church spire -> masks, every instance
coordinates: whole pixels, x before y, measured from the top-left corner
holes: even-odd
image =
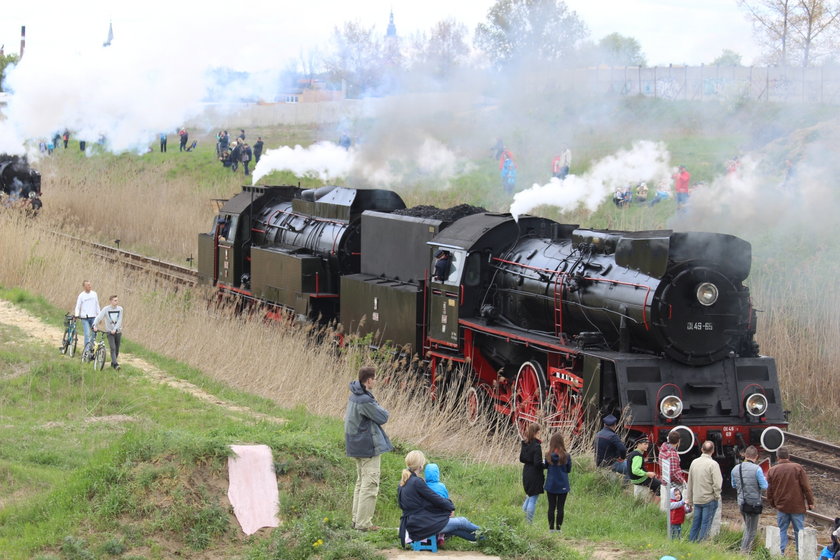
[[[394,22],[394,17],[393,10],[391,10],[389,20],[389,22],[386,33],[386,38],[396,38],[396,28]]]

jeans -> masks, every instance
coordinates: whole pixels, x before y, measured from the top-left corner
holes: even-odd
[[[744,524],[744,532],[740,549],[742,553],[749,553],[752,548],[752,544],[757,532],[760,514],[749,514],[741,512]]]
[[[119,351],[121,340],[121,331],[111,335],[110,331],[107,335],[107,337],[110,351],[111,365],[113,368],[119,365],[118,363]]]
[[[673,540],[678,540],[682,537],[681,536],[682,525],[671,525],[671,529],[670,538]]]
[[[363,458],[355,457],[357,472],[357,478],[354,493],[352,509],[352,524],[357,529],[366,529],[371,526],[380,485],[380,455],[369,458]]]
[[[448,536],[456,536],[469,541],[477,541],[476,531],[480,529],[480,527],[472,523],[466,517],[451,517],[444,528],[439,532]]]
[[[611,469],[615,472],[626,476],[627,463],[625,459],[621,461],[617,461],[611,465]]]
[[[718,501],[714,500],[705,504],[694,504],[694,516],[688,539],[690,541],[700,541],[707,537],[718,506]]]
[[[81,318],[82,323],[84,332],[84,341],[85,347],[91,341],[93,337],[93,333],[92,331],[95,318],[91,317],[89,318]]]
[[[780,532],[780,546],[782,554],[784,554],[789,540],[788,535],[788,528],[791,523],[793,524],[796,549],[798,550],[798,532],[804,530],[804,514],[798,513],[789,514],[779,511],[777,514],[777,522]]]
[[[526,519],[530,524],[533,520],[533,519],[539,494],[531,496],[527,496],[523,503],[522,508],[526,515]]]

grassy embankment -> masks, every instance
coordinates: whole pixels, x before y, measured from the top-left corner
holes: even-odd
[[[384,455],[376,522],[387,529],[363,535],[348,528],[354,469],[343,453],[343,430],[339,418],[312,415],[296,400],[294,390],[266,398],[228,387],[195,369],[152,353],[128,339],[124,348],[173,376],[185,379],[222,400],[280,420],[274,422],[193,397],[182,390],[154,382],[135,367],[126,364],[120,372],[94,372],[90,366],[57,354],[55,346],[38,342],[15,326],[0,325],[0,476],[5,490],[0,506],[0,547],[4,558],[40,560],[174,558],[306,559],[377,558],[382,548],[394,548],[399,514],[393,497],[405,451],[420,446],[439,464],[459,512],[485,527],[486,540],[475,546],[454,538],[446,548],[479,550],[509,558],[591,559],[595,550],[612,550],[611,558],[655,559],[664,554],[712,560],[737,557],[732,551],[739,536],[725,531],[715,542],[701,546],[668,542],[664,537],[664,517],[653,506],[637,504],[617,483],[583,467],[589,460],[576,461],[563,533],[559,536],[547,533],[542,500],[534,526],[525,525],[521,511],[520,470],[509,455],[502,464],[476,460],[492,441],[461,432],[435,436],[434,423],[452,411],[431,411],[410,397],[413,388],[407,379],[385,385],[377,393],[393,413],[397,452]],[[264,443],[272,447],[281,496],[281,527],[244,538],[239,530],[225,496],[228,444]],[[307,347],[318,365],[296,362],[300,385],[325,377],[325,400],[344,391],[332,385],[348,379],[356,362],[373,358],[353,349],[332,359],[332,368],[323,371],[319,354],[303,333],[276,334],[279,346],[290,342]],[[0,297],[13,301],[58,328],[63,311],[16,289],[0,291]],[[231,335],[232,325],[222,325],[221,329]],[[460,451],[435,451],[449,447]]]

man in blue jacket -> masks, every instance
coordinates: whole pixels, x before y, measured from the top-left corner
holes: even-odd
[[[604,428],[596,434],[595,443],[596,453],[595,462],[596,466],[610,468],[616,472],[622,474],[626,474],[627,470],[626,461],[627,450],[620,436],[615,432],[617,423],[617,418],[611,414],[603,418]]]
[[[382,428],[389,418],[389,412],[378,404],[371,392],[376,380],[374,367],[365,366],[359,369],[358,380],[350,382],[350,394],[345,416],[345,439],[347,456],[354,458],[356,463],[357,477],[354,493],[352,512],[352,524],[355,529],[363,531],[379,530],[372,523],[380,480],[380,454],[393,450],[393,446]]]

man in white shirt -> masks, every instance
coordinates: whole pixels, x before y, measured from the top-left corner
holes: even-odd
[[[95,319],[100,312],[100,307],[97,294],[92,288],[90,281],[86,280],[83,283],[83,291],[78,295],[74,313],[74,315],[82,320],[84,331],[84,341],[86,347],[91,340],[92,332]]]

